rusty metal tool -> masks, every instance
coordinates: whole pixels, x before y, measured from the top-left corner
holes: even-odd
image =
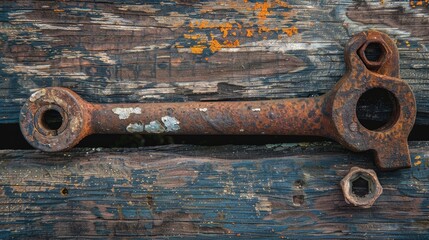
[[[59,151],[71,148],[87,135],[101,133],[185,134],[220,134],[253,135],[257,134],[278,135],[311,135],[328,137],[337,141],[353,151],[362,151],[371,150],[375,152],[375,162],[381,170],[389,170],[410,167],[410,158],[407,139],[415,120],[416,110],[416,102],[412,91],[408,84],[399,78],[399,55],[395,43],[385,34],[375,31],[367,31],[353,36],[345,48],[346,72],[332,90],[319,97],[278,100],[230,102],[143,103],[109,104],[93,104],[85,101],[70,89],[53,87],[42,89],[32,94],[21,110],[20,121],[22,133],[31,145],[44,151]],[[389,121],[382,127],[371,130],[366,128],[360,123],[356,113],[357,103],[362,94],[373,89],[380,89],[392,96],[393,113]],[[365,52],[371,44],[380,46],[381,55],[375,59],[368,59]],[[46,121],[46,115],[55,111],[61,120],[60,126],[52,127]]]

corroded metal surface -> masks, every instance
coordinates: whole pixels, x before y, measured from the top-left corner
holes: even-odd
[[[331,91],[320,97],[299,99],[234,102],[143,103],[111,104],[92,104],[85,101],[72,91],[64,88],[45,88],[33,94],[22,108],[20,119],[21,129],[28,142],[35,147],[45,151],[58,151],[71,148],[87,135],[97,133],[107,133],[194,134],[233,134],[252,135],[257,134],[280,135],[314,135],[332,138],[354,151],[374,150],[376,154],[376,163],[382,170],[391,170],[399,168],[410,167],[410,160],[407,139],[415,120],[416,110],[415,98],[408,84],[399,78],[399,55],[394,42],[385,34],[373,30],[354,35],[345,48],[346,73]],[[356,105],[361,95],[367,91],[376,88],[383,89],[391,94],[394,107],[391,119],[383,127],[373,130],[366,129],[359,121],[356,114]],[[54,110],[61,114],[62,122],[58,128],[52,130],[43,120],[43,111]],[[366,47],[372,43],[378,44],[382,49],[380,58],[369,61],[365,55]]]
[[[354,206],[364,208],[370,208],[375,202],[379,198],[383,191],[382,187],[375,172],[370,169],[364,169],[357,167],[352,167],[347,175],[342,179],[340,183],[343,193],[346,202]],[[359,180],[363,181],[367,188],[365,194],[359,194],[354,191],[353,186]]]

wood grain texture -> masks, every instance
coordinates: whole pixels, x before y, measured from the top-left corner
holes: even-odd
[[[167,0],[163,1],[131,0],[124,1],[114,0],[92,1],[79,0],[69,1],[55,1],[5,0],[0,2],[0,123],[13,123],[18,121],[20,107],[26,98],[37,89],[48,86],[63,86],[71,88],[91,102],[148,102],[237,100],[301,97],[305,97],[323,94],[335,84],[344,72],[343,51],[344,45],[353,34],[368,29],[375,29],[385,32],[395,39],[400,52],[402,78],[411,84],[415,92],[418,105],[418,124],[429,125],[429,104],[427,96],[429,72],[428,63],[428,5],[423,1],[343,1],[247,0],[237,1],[223,0],[201,1]],[[385,108],[381,104],[368,117],[375,120],[384,113]]]
[[[297,238],[333,239],[346,238],[398,238],[424,239],[429,233],[428,207],[429,142],[411,142],[412,168],[391,172],[377,172],[384,192],[371,209],[358,209],[348,206],[344,201],[339,182],[352,166],[375,169],[371,155],[351,153],[332,143],[302,144],[279,144],[259,146],[223,146],[213,147],[177,145],[137,149],[106,150],[100,149],[77,149],[71,152],[51,154],[34,151],[0,151],[0,238],[36,239],[41,238],[65,238],[69,237],[92,238],[120,237],[127,238],[145,237],[168,238],[262,238],[266,239]]]

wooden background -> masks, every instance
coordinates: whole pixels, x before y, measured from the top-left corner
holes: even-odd
[[[418,105],[417,125],[429,126],[428,80],[429,76],[429,9],[427,1],[375,1],[227,0],[149,0],[88,0],[60,1],[2,0],[0,6],[0,124],[17,123],[20,107],[33,91],[46,86],[67,86],[92,102],[149,102],[247,100],[318,96],[326,92],[337,82],[344,72],[343,52],[345,44],[353,34],[369,29],[375,29],[387,33],[396,41],[400,54],[401,77],[413,87]],[[411,142],[413,168],[385,173],[378,172],[384,192],[373,208],[363,210],[350,207],[343,200],[339,182],[352,166],[375,169],[370,153],[352,153],[335,144],[323,142],[315,144],[273,144],[254,146],[206,146],[174,145],[136,149],[76,149],[70,152],[50,154],[32,150],[0,150],[0,238],[103,238],[107,237],[208,238],[303,238],[365,238],[398,238],[425,239],[429,232],[428,158],[429,150],[428,142]],[[376,120],[385,114],[385,104],[377,102],[366,114],[366,118]]]
[[[352,166],[375,169],[371,154],[355,154],[343,149],[339,145],[326,143],[310,144],[277,144],[258,146],[230,146],[212,147],[173,145],[140,149],[81,149],[66,153],[42,153],[31,150],[23,151],[0,150],[1,185],[0,190],[0,238],[89,238],[123,237],[190,238],[233,238],[246,239],[251,238],[274,239],[292,238],[337,239],[341,238],[364,239],[425,239],[429,233],[429,146],[427,142],[411,142],[412,158],[412,168],[393,172],[377,172],[384,191],[373,207],[369,209],[352,208],[344,202],[339,183]]]

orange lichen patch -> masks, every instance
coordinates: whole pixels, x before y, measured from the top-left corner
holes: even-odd
[[[270,15],[269,8],[271,8],[271,4],[269,2],[257,3],[259,2],[255,3],[254,8],[255,12],[256,11],[260,10],[259,11],[257,15],[259,19],[266,19],[267,15]]]
[[[258,29],[258,33],[261,34],[263,32],[270,32],[271,30],[271,29],[265,26],[260,26]]]
[[[419,6],[424,6],[428,7],[429,5],[429,0],[410,0],[409,3],[409,5],[413,8],[417,7],[415,6],[421,7]]]
[[[214,53],[220,50],[221,48],[222,50],[222,46],[216,39],[212,39],[209,49],[210,49],[212,53]]]
[[[238,23],[233,23],[229,22],[221,23],[213,22],[206,20],[202,20],[200,21],[190,22],[189,25],[190,28],[207,29],[219,29],[223,35],[224,38],[226,38],[231,30],[236,29],[241,29],[242,27],[242,25]],[[234,28],[234,26],[235,25],[238,27]]]
[[[188,39],[197,40],[202,38],[202,35],[200,34],[192,34],[194,35],[188,34],[184,34],[184,36],[183,34],[184,38]]]
[[[284,28],[281,30],[289,36],[289,37],[293,36],[293,35],[298,33],[298,28],[297,28],[294,26],[293,26],[289,28]]]
[[[275,2],[278,6],[286,8],[289,8],[289,4],[283,1],[279,0],[275,0]]]
[[[190,47],[191,53],[196,54],[202,54],[205,48],[206,49],[207,47],[203,45],[194,45],[196,46],[192,46]]]
[[[291,8],[285,0],[262,0],[255,2],[244,0],[244,2],[228,1],[222,2],[222,6],[219,9],[231,8],[243,13],[249,14],[248,18],[244,18],[239,23],[233,20],[227,21],[208,19],[191,20],[188,25],[190,30],[195,33],[200,32],[200,34],[185,34],[184,37],[195,42],[190,43],[192,52],[196,54],[200,54],[204,52],[200,47],[205,46],[213,53],[220,51],[223,48],[231,48],[240,46],[241,38],[250,38],[254,37],[256,32],[259,34],[258,38],[265,39],[269,39],[274,36],[280,38],[297,34],[299,30],[295,27],[284,28],[278,27],[284,24],[289,24],[289,21],[284,22],[282,19],[290,18],[294,14],[290,11],[286,11],[278,8]],[[211,11],[214,9],[205,8],[200,11]],[[206,30],[202,32],[197,30]]]
[[[226,24],[221,24],[219,28],[220,28],[220,30],[223,34],[223,36],[224,38],[228,36],[228,32],[232,29],[232,24],[230,23],[224,23]]]
[[[235,41],[226,40],[222,43],[221,43],[215,39],[212,39],[211,42],[209,49],[210,49],[212,53],[214,53],[222,49],[223,48],[232,48],[240,46],[240,44],[239,40],[236,39]]]
[[[223,46],[222,47],[232,48],[234,47],[238,47],[240,44],[241,43],[237,40],[234,41],[234,42],[227,40],[223,42]]]

